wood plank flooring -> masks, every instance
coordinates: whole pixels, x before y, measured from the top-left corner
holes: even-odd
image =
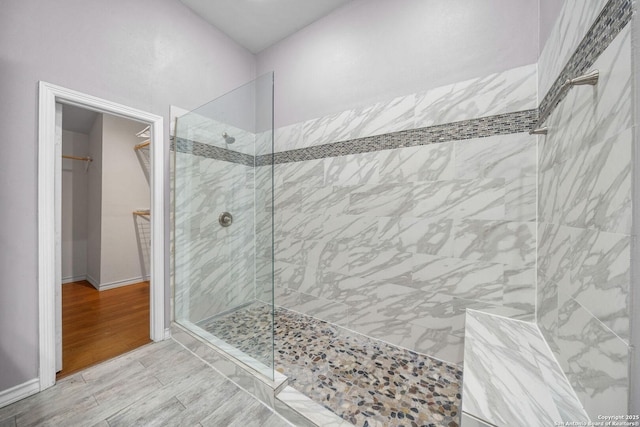
[[[284,427],[291,425],[268,407],[227,379],[197,356],[172,339],[156,343],[151,343],[131,352],[66,377],[47,390],[0,409],[0,427],[52,426],[92,426],[111,427],[148,426],[152,425],[181,426]]]
[[[87,280],[62,285],[62,324],[63,370],[57,374],[57,380],[93,365],[125,353],[150,342],[149,335],[149,281],[98,292]]]

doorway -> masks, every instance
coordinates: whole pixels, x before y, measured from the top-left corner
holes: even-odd
[[[88,367],[132,350],[149,342],[149,309],[150,201],[150,148],[148,125],[135,121],[66,104],[56,104],[61,113],[61,134],[56,136],[62,142],[60,231],[61,293],[61,338],[56,362],[57,380]]]
[[[149,231],[151,242],[149,261],[150,294],[149,315],[149,338],[155,342],[168,338],[168,331],[165,327],[165,244],[164,197],[165,181],[163,129],[162,117],[45,82],[40,82],[39,89],[38,221],[39,259],[39,334],[40,347],[39,386],[40,392],[56,383],[56,355],[61,353],[61,343],[56,332],[61,329],[61,249],[61,177],[62,143],[56,136],[56,124],[61,125],[61,113],[56,113],[56,103],[70,105],[135,121],[149,127],[149,184],[151,191],[149,217]]]

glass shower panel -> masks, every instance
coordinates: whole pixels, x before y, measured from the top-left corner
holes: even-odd
[[[273,74],[269,73],[178,118],[176,122],[174,154],[174,239],[175,321],[250,367],[273,379],[274,302],[273,297],[273,112]]]

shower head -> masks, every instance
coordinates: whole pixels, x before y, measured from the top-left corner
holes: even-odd
[[[231,144],[235,142],[235,138],[231,136],[229,136],[226,132],[222,134],[222,136],[227,144]]]

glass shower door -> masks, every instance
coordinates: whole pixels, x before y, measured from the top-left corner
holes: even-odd
[[[262,374],[273,379],[273,340],[274,318],[273,283],[273,165],[271,161],[273,150],[273,76],[271,72],[178,118],[176,122],[174,150],[174,313],[176,322]]]

